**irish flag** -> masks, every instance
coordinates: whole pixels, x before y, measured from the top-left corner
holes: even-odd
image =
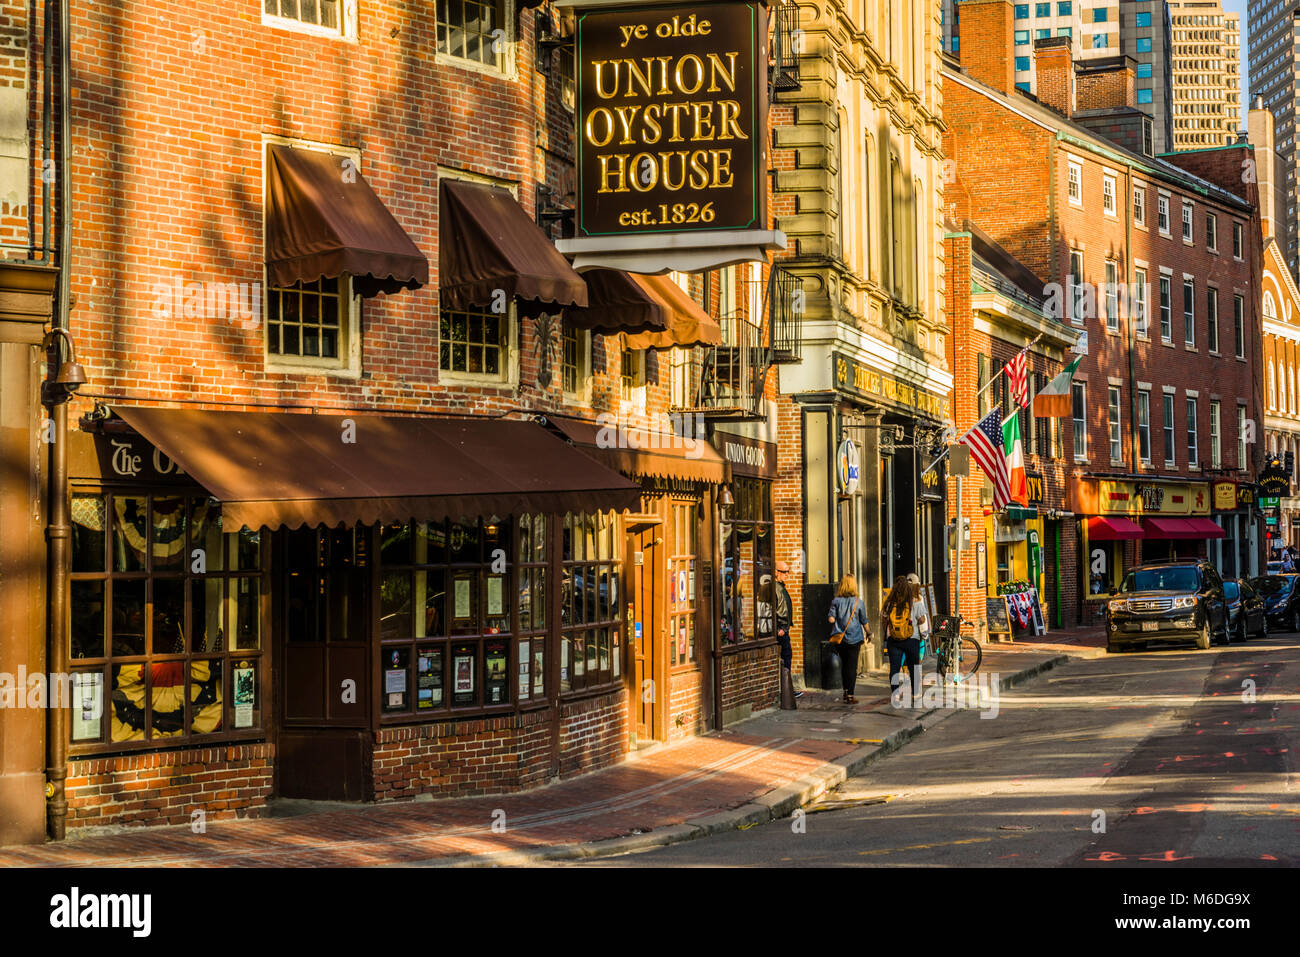
[[[1002,424],[1004,447],[1010,482],[1010,500],[1023,506],[1028,504],[1026,475],[1019,423],[1019,412],[1015,411]]]
[[[1058,376],[1054,378],[1035,395],[1033,402],[1033,415],[1039,418],[1065,418],[1071,414],[1071,384],[1073,376],[1082,360],[1081,355],[1068,365]]]

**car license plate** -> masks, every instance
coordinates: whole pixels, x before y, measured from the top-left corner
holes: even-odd
[[[1142,631],[1157,631],[1159,623],[1156,621],[1145,621],[1141,623]]]

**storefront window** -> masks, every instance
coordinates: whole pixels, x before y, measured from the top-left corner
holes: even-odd
[[[723,645],[773,638],[773,597],[774,541],[772,519],[771,483],[757,479],[736,477],[732,485],[734,503],[721,527],[723,563],[723,602],[721,628]]]
[[[263,544],[259,532],[223,530],[219,507],[198,496],[162,490],[125,495],[80,493],[72,495],[72,572],[69,598],[72,699],[71,738],[73,745],[101,746],[102,750],[130,744],[260,733],[262,708],[259,678],[262,648]]]
[[[494,517],[466,522],[420,522],[385,525],[380,531],[380,568],[381,710],[386,715],[417,715],[446,709],[502,706],[511,704],[512,585],[510,579],[513,522]],[[529,606],[545,605],[543,576],[536,601],[530,597]],[[530,543],[539,534],[531,518],[525,515]],[[544,555],[544,524],[541,545]]]
[[[565,515],[561,524],[561,599],[560,692],[575,691],[607,685],[621,678],[621,656],[619,564],[616,553],[615,518],[614,513]]]
[[[669,558],[669,575],[667,585],[669,604],[669,665],[675,667],[694,665],[697,659],[695,618],[696,600],[696,573],[697,535],[696,504],[692,502],[674,502],[671,506],[672,526],[671,530],[672,540]],[[770,629],[770,610],[767,621]]]

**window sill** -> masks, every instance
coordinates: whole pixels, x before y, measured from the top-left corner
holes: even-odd
[[[1110,467],[1122,467],[1126,464],[1123,460],[1119,459],[1112,458],[1110,461]]]
[[[1183,237],[1182,244],[1187,247],[1194,247],[1195,243],[1194,240],[1189,240]]]
[[[1188,352],[1192,352],[1194,353],[1200,351],[1193,345],[1184,344],[1184,350]]]
[[[1247,361],[1245,356],[1238,356],[1233,357],[1238,361],[1244,363]]]
[[[513,36],[508,36],[505,41],[508,48],[506,55],[507,65],[504,69],[481,63],[476,61],[439,52],[435,53],[434,62],[439,65],[448,66],[462,69],[507,82],[515,81],[518,77],[514,62],[513,51],[515,40]]]
[[[1160,342],[1161,345],[1166,347],[1173,348],[1173,344],[1172,340],[1161,339]]]
[[[1118,337],[1120,334],[1120,330],[1117,328],[1111,328],[1108,326],[1106,326],[1104,332],[1109,335]]]
[[[1207,353],[1208,356],[1217,358],[1221,358],[1222,354],[1216,350],[1209,350]]]
[[[1143,332],[1135,332],[1135,340],[1148,343],[1151,341],[1149,335]]]
[[[261,21],[263,26],[295,33],[316,37],[321,39],[339,41],[355,44],[358,42],[354,21],[345,24],[343,29],[324,27],[270,14],[263,11]],[[344,12],[345,19],[350,19],[346,10]]]
[[[270,374],[285,375],[306,375],[327,376],[344,379],[359,380],[362,375],[360,367],[331,366],[313,364],[309,362],[293,362],[264,355],[264,371]]]
[[[1086,457],[1075,456],[1073,460],[1075,464],[1086,465],[1090,465],[1090,459]]]

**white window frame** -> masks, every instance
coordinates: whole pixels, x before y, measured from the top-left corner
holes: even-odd
[[[577,371],[578,389],[572,392],[564,388],[564,328],[561,324],[560,353],[560,375],[561,393],[566,404],[589,405],[593,380],[592,370],[592,353],[593,335],[590,329],[575,329],[578,338],[577,351]]]
[[[1206,248],[1212,252],[1218,252],[1217,241],[1217,217],[1213,212],[1207,211],[1206,216]]]
[[[1112,463],[1122,463],[1123,457],[1121,416],[1122,412],[1122,399],[1120,386],[1110,385],[1107,390],[1108,430],[1109,450]]]
[[[1135,267],[1134,300],[1134,314],[1136,322],[1135,335],[1143,339],[1149,339],[1149,315],[1148,311],[1149,287],[1147,269],[1143,267]]]
[[[1175,410],[1175,393],[1171,387],[1165,387],[1162,396],[1162,428],[1165,444],[1164,452],[1165,456],[1164,463],[1166,467],[1176,467],[1176,427],[1174,418]]]
[[[1151,465],[1150,406],[1150,389],[1140,389],[1138,393],[1137,413],[1139,457],[1141,465]],[[1145,453],[1142,451],[1145,443]]]
[[[1189,349],[1195,349],[1195,289],[1194,280],[1184,277],[1183,286],[1184,346]],[[1190,302],[1191,312],[1187,307]]]
[[[1171,236],[1170,209],[1169,211],[1170,197],[1168,194],[1162,192],[1158,194],[1157,203],[1157,225],[1159,234],[1166,237]]]
[[[503,366],[503,375],[494,376],[489,374],[462,372],[441,369],[439,351],[438,372],[439,382],[447,382],[517,388],[520,379],[519,332],[519,320],[516,304],[512,296],[508,303],[505,336],[506,347]],[[459,180],[496,186],[506,190],[517,199],[518,195],[518,184],[454,168],[438,166],[437,173],[439,179]],[[443,347],[439,334],[438,350]],[[436,319],[440,327],[440,311]]]
[[[1086,412],[1087,407],[1086,382],[1077,380],[1071,382],[1071,412],[1073,452],[1076,461],[1087,461],[1087,452],[1088,444]],[[1082,396],[1082,404],[1083,419],[1074,416],[1074,396],[1077,388]]]
[[[491,65],[445,53],[437,50],[437,0],[430,4],[432,35],[431,46],[434,53],[435,64],[451,66],[511,81],[518,80],[518,71],[516,53],[517,44],[516,25],[516,0],[502,0],[503,14],[501,27],[504,31],[504,53],[501,67]]]
[[[361,297],[355,292],[351,276],[346,274],[340,278],[339,355],[333,359],[322,359],[317,357],[285,356],[270,352],[268,338],[270,326],[270,281],[262,255],[261,327],[259,331],[264,370],[271,373],[297,375],[324,375],[345,379],[360,379],[363,370],[362,351]],[[269,174],[269,145],[279,145],[344,157],[352,162],[358,174],[362,173],[362,154],[360,149],[263,133],[261,137],[263,238],[268,235],[266,222],[267,200],[267,178]]]
[[[1212,355],[1220,355],[1221,344],[1220,339],[1219,316],[1218,308],[1219,302],[1219,292],[1218,287],[1207,285],[1206,313],[1207,331],[1207,352]]]
[[[1248,465],[1248,454],[1247,445],[1245,440],[1247,412],[1246,404],[1239,402],[1237,406],[1237,466],[1238,470],[1245,470]]]
[[[1119,300],[1118,263],[1112,259],[1106,259],[1105,264],[1105,282],[1104,298],[1106,306],[1106,327],[1108,331],[1119,332]]]
[[[1194,244],[1194,205],[1184,199],[1182,206],[1182,239],[1185,244]]]
[[[1187,419],[1185,431],[1187,441],[1188,469],[1199,467],[1199,439],[1197,418],[1198,414],[1198,396],[1187,394],[1185,398],[1185,408]]]
[[[1135,185],[1133,188],[1133,213],[1134,223],[1136,226],[1145,228],[1146,224],[1145,215],[1145,211],[1146,207],[1145,202],[1146,191],[1145,187]]]
[[[1162,342],[1172,344],[1172,276],[1162,274],[1159,278],[1160,337]]]
[[[1210,468],[1215,469],[1221,468],[1221,400],[1210,399],[1210,426],[1211,456]]]
[[[1277,410],[1277,397],[1275,371],[1275,361],[1270,357],[1267,361],[1268,387],[1268,400],[1270,410]]]
[[[1116,177],[1112,175],[1107,174],[1103,176],[1103,210],[1105,214],[1114,217],[1117,215],[1116,206]]]
[[[306,34],[313,36],[353,43],[358,43],[358,0],[342,0],[340,12],[340,24],[337,30],[266,12],[264,0],[259,0],[261,12],[261,22],[263,26]]]
[[[1082,192],[1082,164],[1071,158],[1068,162],[1067,183],[1067,193],[1070,204],[1081,207],[1083,203]]]
[[[1069,296],[1070,322],[1075,325],[1083,325],[1085,318],[1083,314],[1086,303],[1083,251],[1078,249],[1071,249],[1069,256]],[[1079,265],[1078,272],[1074,270],[1076,256]]]

